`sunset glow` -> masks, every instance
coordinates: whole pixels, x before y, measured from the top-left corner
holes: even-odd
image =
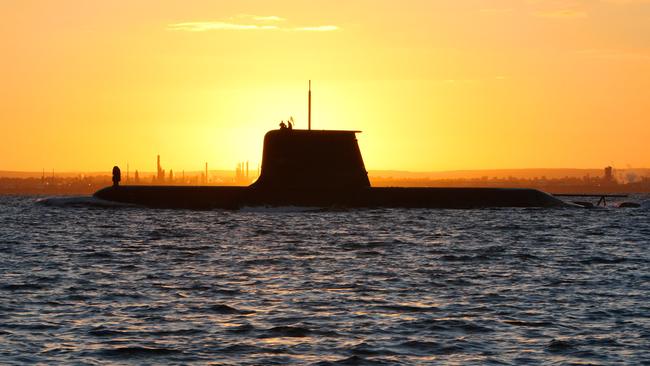
[[[266,1],[142,1],[15,1],[2,3],[0,30],[0,121],[2,133],[0,170],[109,171],[114,164],[149,171],[155,170],[155,155],[162,155],[167,169],[201,170],[206,161],[215,169],[233,169],[238,161],[260,162],[264,133],[293,115],[298,128],[307,128],[307,80],[313,80],[313,129],[348,129],[364,131],[358,137],[367,168],[424,171],[457,169],[647,167],[650,161],[650,0],[560,0]]]

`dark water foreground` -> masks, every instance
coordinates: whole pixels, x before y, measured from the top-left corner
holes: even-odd
[[[89,199],[53,199],[39,204],[34,197],[0,197],[0,364],[44,363],[113,364],[379,364],[650,364],[650,206],[637,209],[364,210],[304,212],[296,209],[224,211],[180,211],[101,206]]]

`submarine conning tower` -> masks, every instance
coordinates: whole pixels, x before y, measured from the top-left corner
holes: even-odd
[[[267,132],[264,139],[261,173],[259,179],[250,187],[258,188],[281,189],[354,189],[371,187],[356,137],[360,131],[326,130],[298,130],[284,128]]]

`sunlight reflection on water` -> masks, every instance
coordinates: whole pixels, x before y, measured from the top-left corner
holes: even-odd
[[[425,364],[440,362],[463,364],[632,363],[650,359],[649,210],[643,209],[352,210],[318,211],[287,210],[199,211],[151,210],[78,204],[38,205],[32,197],[0,197],[0,271],[2,275],[0,313],[0,363],[171,363],[270,364],[274,363]]]

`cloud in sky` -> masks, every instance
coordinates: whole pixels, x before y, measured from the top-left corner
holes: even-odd
[[[249,15],[243,14],[225,21],[208,21],[186,22],[174,23],[167,26],[169,30],[177,31],[200,32],[222,30],[240,30],[244,31],[265,30],[276,30],[302,32],[323,32],[340,30],[338,26],[332,25],[302,26],[299,27],[279,26],[273,23],[283,22],[287,19],[277,16],[265,16]]]
[[[200,32],[216,30],[271,30],[278,29],[278,27],[273,25],[242,24],[231,23],[216,21],[212,22],[208,21],[209,22],[186,22],[176,23],[168,25],[168,29],[178,31]]]
[[[556,10],[552,10],[540,11],[533,12],[535,16],[543,18],[560,19],[572,19],[587,18],[589,14],[585,11],[576,9],[560,9]]]

